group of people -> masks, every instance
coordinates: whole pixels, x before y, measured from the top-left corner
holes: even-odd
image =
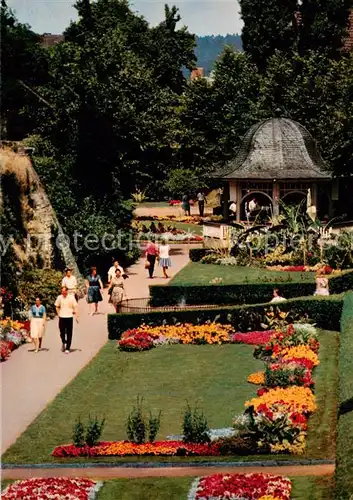
[[[65,268],[65,275],[62,280],[61,287],[61,293],[57,298],[55,302],[56,312],[59,320],[58,324],[62,345],[61,350],[67,354],[70,353],[73,331],[73,322],[75,317],[77,324],[79,320],[78,311],[78,285],[76,277],[73,274],[71,268]],[[47,317],[46,307],[42,304],[41,297],[38,296],[29,311],[30,327],[30,333],[35,353],[39,352],[42,346],[42,341],[44,336]],[[108,271],[109,297],[109,301],[114,307],[116,312],[119,312],[123,300],[126,296],[126,292],[124,286],[124,280],[128,277],[116,259]],[[98,305],[103,299],[102,293],[103,287],[103,282],[95,267],[91,267],[90,272],[85,281],[87,296],[87,301],[89,305],[91,315],[98,314]]]
[[[206,197],[203,191],[201,191],[197,194],[197,198],[199,211],[200,218],[204,216],[204,211],[205,207]],[[190,216],[191,214],[191,208],[190,199],[188,195],[184,194],[182,198],[182,208],[186,216]]]
[[[153,280],[156,261],[158,261],[159,265],[162,269],[164,278],[169,278],[167,271],[172,265],[170,255],[170,247],[167,243],[166,240],[162,240],[160,246],[157,246],[153,241],[149,240],[146,247],[145,255],[146,259],[145,264],[145,268],[148,270],[149,278]]]

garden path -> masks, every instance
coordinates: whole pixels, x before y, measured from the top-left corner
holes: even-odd
[[[199,476],[214,474],[241,473],[258,473],[291,476],[318,476],[333,475],[335,471],[334,464],[291,466],[287,465],[279,466],[238,466],[234,467],[225,465],[221,466],[213,467],[160,467],[153,468],[115,467],[104,467],[98,468],[92,467],[66,468],[34,468],[8,469],[2,470],[2,480],[27,479],[37,477],[86,477],[92,479],[102,479],[106,480],[120,478],[170,477]]]
[[[48,321],[45,337],[43,341],[43,350],[36,354],[28,351],[28,345],[24,345],[12,353],[10,359],[0,365],[1,389],[1,449],[3,453],[39,414],[97,353],[107,340],[106,314],[113,311],[107,300],[107,289],[104,293],[104,300],[100,307],[100,313],[92,317],[88,315],[88,306],[84,300],[80,301],[79,306],[80,323],[74,327],[72,351],[69,356],[61,353],[61,344],[56,320]],[[151,283],[156,284],[165,283],[169,281],[160,277],[150,281],[146,276],[147,272],[144,268],[144,258],[140,258],[129,270],[129,279],[125,281],[128,298],[139,298],[148,297],[149,293],[148,287]],[[188,263],[188,253],[190,245],[172,245],[171,252],[173,267],[173,275]],[[162,271],[157,269],[156,275],[161,277]]]

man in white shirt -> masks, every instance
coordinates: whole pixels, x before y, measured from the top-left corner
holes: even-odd
[[[199,208],[199,214],[201,218],[202,216],[203,218],[204,214],[205,196],[203,192],[200,191],[197,195],[198,204]]]
[[[120,270],[122,275],[124,274],[124,270],[122,266],[120,266],[118,261],[116,259],[113,264],[114,265],[110,267],[108,271],[108,282],[110,287],[110,285],[112,280],[115,276],[116,274],[116,270],[118,269]]]
[[[73,326],[73,317],[75,316],[78,323],[78,316],[77,303],[74,296],[70,294],[68,294],[68,290],[66,286],[63,286],[61,290],[61,295],[58,296],[55,303],[56,311],[59,318],[59,325],[60,335],[62,342],[62,352],[65,352],[66,354],[70,353],[70,349],[72,340]]]
[[[74,296],[77,302],[77,281],[76,277],[72,274],[72,269],[70,268],[66,268],[65,271],[65,275],[62,281],[62,287],[66,287],[68,290],[68,294]]]
[[[256,210],[257,208],[257,203],[255,198],[254,198],[249,202],[249,206],[248,204],[250,214]]]

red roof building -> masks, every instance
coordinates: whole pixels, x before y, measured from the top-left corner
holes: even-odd
[[[54,45],[60,42],[64,41],[64,35],[54,35],[49,33],[45,33],[41,36],[42,44],[45,47],[49,47]]]

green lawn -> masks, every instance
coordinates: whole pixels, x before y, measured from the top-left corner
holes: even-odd
[[[106,440],[126,439],[125,422],[128,414],[138,395],[143,396],[146,404],[154,411],[162,410],[162,419],[159,438],[180,433],[183,414],[187,401],[191,404],[198,403],[204,410],[211,427],[223,427],[230,426],[234,414],[243,412],[244,402],[254,394],[254,387],[247,383],[247,375],[262,368],[263,363],[253,358],[251,347],[243,345],[203,346],[182,345],[166,346],[140,353],[125,353],[117,350],[114,342],[109,342],[95,358],[56,398],[28,428],[12,447],[6,452],[3,458],[4,462],[33,463],[53,461],[50,452],[57,445],[71,442],[71,427],[77,416],[84,418],[90,413],[106,416],[106,424],[102,438]]]
[[[143,396],[148,407],[155,411],[162,409],[162,423],[158,438],[162,439],[171,434],[178,434],[186,402],[197,403],[203,408],[212,428],[230,426],[233,415],[244,411],[244,402],[255,395],[256,387],[246,382],[248,374],[263,369],[263,363],[253,358],[253,348],[245,345],[199,346],[178,345],[161,347],[143,353],[125,353],[117,351],[114,342],[109,342],[94,359],[56,398],[27,429],[3,456],[4,463],[39,463],[56,461],[50,454],[53,448],[58,445],[71,442],[71,427],[76,417],[86,418],[88,414],[106,415],[106,425],[102,440],[117,440],[126,438],[124,421],[137,395]],[[311,417],[306,457],[319,458],[334,458],[336,423],[335,414],[337,407],[337,369],[338,335],[332,332],[320,332],[321,347],[320,354],[321,363],[316,372],[316,393],[319,404],[319,411]],[[188,461],[181,457],[145,457],[117,458],[111,457],[99,461]],[[239,457],[220,457],[219,460],[235,460]],[[85,461],[85,459],[62,459],[67,462]],[[238,459],[252,460],[260,458],[251,456]],[[192,460],[207,461],[209,457],[200,457]],[[275,457],[279,460],[286,460],[288,456]]]
[[[114,480],[106,482],[99,495],[98,500],[164,500],[168,498],[170,500],[186,500],[188,492],[194,478],[149,478],[147,479],[124,479]],[[292,480],[293,487],[292,492],[292,498],[296,500],[333,500],[333,492],[332,477],[319,478],[315,477],[293,477]],[[207,475],[207,469],[205,469],[205,475]]]
[[[313,282],[316,274],[307,272],[302,273],[296,272],[290,272],[272,271],[260,268],[254,268],[238,266],[226,266],[210,264],[204,264],[197,262],[191,262],[186,266],[170,281],[170,284],[177,285],[209,285],[210,280],[217,277],[223,279],[223,284],[248,283],[268,282],[269,281],[278,283],[285,282]]]

